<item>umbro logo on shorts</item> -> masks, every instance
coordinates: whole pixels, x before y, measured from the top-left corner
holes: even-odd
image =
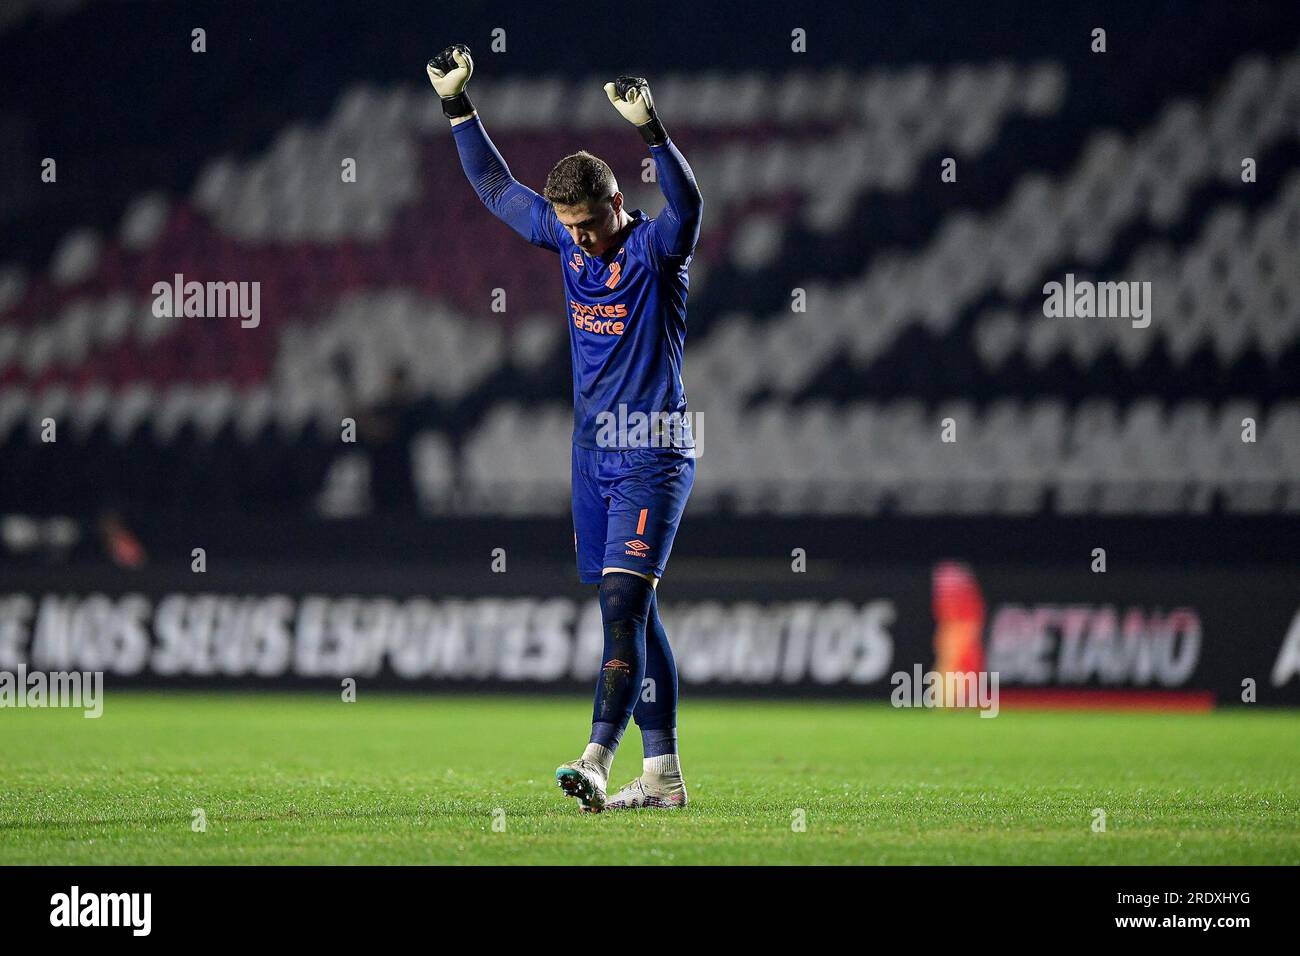
[[[650,549],[650,545],[639,539],[635,539],[624,542],[629,550],[625,551],[627,555],[644,558],[648,556],[647,553]]]

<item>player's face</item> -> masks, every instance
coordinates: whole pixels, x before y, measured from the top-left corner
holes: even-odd
[[[623,199],[621,192],[617,192],[610,199],[588,202],[572,206],[558,204],[554,206],[557,217],[569,233],[574,242],[589,254],[599,256],[608,249],[618,231],[619,212]]]

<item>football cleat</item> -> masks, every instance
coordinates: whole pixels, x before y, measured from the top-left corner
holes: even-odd
[[[577,798],[582,810],[588,812],[600,812],[606,806],[606,777],[599,766],[590,761],[580,758],[557,767],[556,774],[557,783],[567,796]]]
[[[687,806],[687,792],[681,777],[669,778],[649,778],[642,776],[629,783],[609,799],[604,809],[678,809]]]

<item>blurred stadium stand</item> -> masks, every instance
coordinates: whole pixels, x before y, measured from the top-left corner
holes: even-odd
[[[709,207],[691,274],[686,394],[703,422],[703,450],[691,517],[1296,516],[1300,502],[1300,22],[1283,4],[1247,15],[1213,4],[1115,13],[1106,24],[1128,68],[1104,74],[1081,37],[1044,43],[1042,22],[1028,22],[1019,43],[980,58],[969,43],[925,55],[930,30],[913,16],[896,21],[890,62],[831,53],[795,69],[779,56],[767,71],[721,63],[700,72],[646,67],[667,127],[693,167]],[[72,113],[2,110],[12,160],[38,167],[48,141],[68,144],[57,199],[25,195],[6,202],[0,270],[0,514],[83,523],[129,514],[145,542],[223,515],[320,523],[369,515],[566,517],[571,397],[562,303],[553,256],[523,244],[483,209],[462,174],[445,120],[421,73],[423,60],[365,42],[335,73],[327,65],[353,25],[343,16],[284,63],[279,87],[266,67],[206,76],[182,43],[177,61],[114,76],[112,110],[128,112],[121,129]],[[487,129],[518,178],[538,189],[555,159],[583,147],[610,161],[633,208],[660,209],[658,188],[638,181],[644,147],[621,128],[601,89],[604,71],[564,77],[537,52],[483,59],[473,90]],[[1116,319],[1045,319],[1041,287],[1066,275],[1153,283],[1151,327]],[[1,61],[40,42],[53,51],[72,46],[125,6],[33,3],[12,6],[0,24]],[[261,320],[155,317],[150,288],[178,274],[191,281],[259,281]],[[1197,25],[1179,60],[1153,56],[1162,16]],[[211,14],[209,35],[238,29],[235,14]],[[939,183],[941,158],[957,159],[957,183]],[[358,444],[339,441],[342,418],[358,420]],[[955,445],[937,440],[943,418],[959,423]],[[1242,184],[1241,160],[1257,160],[1259,182]],[[60,423],[57,443],[40,441],[44,418]],[[340,181],[342,158],[357,160],[357,182]],[[10,525],[6,540],[30,541],[30,524]],[[1259,423],[1256,443],[1240,440],[1245,417]],[[430,31],[414,49],[433,50],[447,37]],[[176,27],[188,20],[161,4],[157,15]],[[134,136],[143,115],[164,132]],[[804,290],[806,311],[791,310],[794,289]]]

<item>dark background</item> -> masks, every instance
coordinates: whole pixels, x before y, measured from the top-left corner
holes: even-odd
[[[1006,116],[983,154],[963,161],[956,187],[931,174],[944,152],[922,158],[911,187],[858,193],[840,230],[815,234],[792,212],[781,222],[780,255],[769,267],[748,269],[707,245],[696,256],[709,273],[690,297],[687,359],[736,310],[770,322],[797,285],[850,281],[885,256],[923,250],[955,214],[991,214],[1007,204],[1026,175],[1066,176],[1101,129],[1137,136],[1173,101],[1211,102],[1242,58],[1293,56],[1300,40],[1300,8],[1290,3],[982,4],[653,5],[562,9],[551,5],[87,2],[10,8],[0,38],[0,266],[22,270],[25,291],[0,311],[0,326],[30,331],[75,300],[125,291],[146,302],[150,282],[234,249],[245,263],[298,262],[295,283],[264,302],[264,326],[241,341],[202,318],[140,353],[26,374],[12,363],[0,369],[0,387],[31,394],[108,384],[116,404],[132,384],[225,383],[242,390],[269,379],[287,304],[308,325],[332,305],[324,282],[340,264],[358,263],[366,285],[386,289],[452,269],[434,251],[468,227],[507,243],[465,184],[445,127],[419,137],[420,170],[432,185],[398,217],[399,239],[378,242],[380,260],[406,248],[410,257],[386,272],[352,245],[247,243],[216,237],[187,198],[212,160],[257,161],[290,124],[326,124],[341,97],[358,86],[430,97],[423,63],[456,40],[475,48],[478,78],[656,76],[748,72],[781,77],[796,69],[898,70],[922,64],[941,76],[958,64],[1056,62],[1067,77],[1061,108],[1044,117]],[[321,513],[319,495],[342,449],[336,431],[308,423],[300,430],[161,435],[148,417],[126,438],[103,425],[42,445],[38,417],[26,411],[0,435],[0,510],[7,527],[0,565],[6,592],[184,589],[193,547],[204,547],[214,575],[193,587],[307,591],[316,573],[328,590],[409,593],[424,579],[439,597],[451,573],[459,593],[574,593],[569,519],[563,502],[526,516],[463,508],[463,497],[423,507],[410,489],[409,444],[421,431],[439,434],[456,456],[501,403],[566,403],[571,390],[564,342],[527,372],[504,363],[454,400],[398,392],[355,413],[385,418],[396,438],[361,442],[371,466],[372,494],[356,514],[340,519]],[[877,510],[829,514],[785,508],[747,513],[726,495],[688,507],[663,590],[667,597],[753,598],[770,586],[827,600],[902,578],[924,596],[934,561],[957,557],[991,573],[1001,591],[1020,600],[1179,601],[1169,575],[1194,570],[1182,597],[1208,601],[1207,619],[1235,621],[1214,639],[1261,653],[1279,642],[1300,590],[1271,585],[1257,621],[1226,596],[1255,569],[1276,583],[1300,570],[1294,473],[1263,491],[1267,504],[1243,514],[1221,488],[1202,513],[1062,512],[1051,488],[1030,515],[907,514],[893,499]],[[1205,346],[1181,364],[1159,345],[1135,368],[1106,348],[1090,363],[1062,357],[1038,368],[1016,357],[996,373],[978,362],[973,329],[987,306],[1033,309],[1041,282],[1024,298],[990,294],[963,307],[946,335],[915,324],[865,367],[836,355],[793,397],[758,389],[746,401],[803,407],[915,399],[934,412],[943,401],[1060,400],[1070,411],[1099,398],[1125,409],[1150,397],[1171,411],[1188,402],[1255,401],[1263,414],[1300,398],[1300,340],[1269,349],[1254,341],[1229,360]],[[1257,156],[1260,182],[1245,190],[1210,176],[1168,227],[1139,218],[1120,229],[1098,263],[1057,262],[1042,282],[1077,267],[1100,276],[1122,267],[1143,243],[1163,239],[1180,255],[1226,203],[1253,213],[1279,200],[1287,173],[1300,168],[1300,123]],[[475,101],[516,175],[537,189],[556,152],[610,139],[560,125],[546,136],[494,130],[492,96]],[[145,270],[112,239],[133,198],[149,191],[167,197],[171,219]],[[105,266],[70,288],[49,280],[55,253],[70,232],[87,227],[106,237]],[[780,128],[731,130],[675,123],[669,103],[660,103],[666,125],[690,162],[731,139],[758,148]],[[463,288],[446,298],[467,320],[510,324]],[[493,547],[510,554],[512,573],[497,578],[487,570]],[[811,575],[790,578],[791,549],[806,549]],[[1107,579],[1089,573],[1092,548],[1107,548]],[[44,156],[59,158],[58,184],[39,182]],[[1107,28],[1108,53],[1089,52],[1089,30]],[[808,30],[808,53],[790,54],[792,28]],[[507,30],[508,53],[488,52],[493,28]],[[538,300],[562,322],[557,284]],[[532,270],[553,268],[537,250],[517,252]],[[207,30],[207,53],[190,52],[189,30]],[[248,358],[230,356],[233,341],[250,344]],[[749,442],[752,436],[717,434],[713,442]]]

